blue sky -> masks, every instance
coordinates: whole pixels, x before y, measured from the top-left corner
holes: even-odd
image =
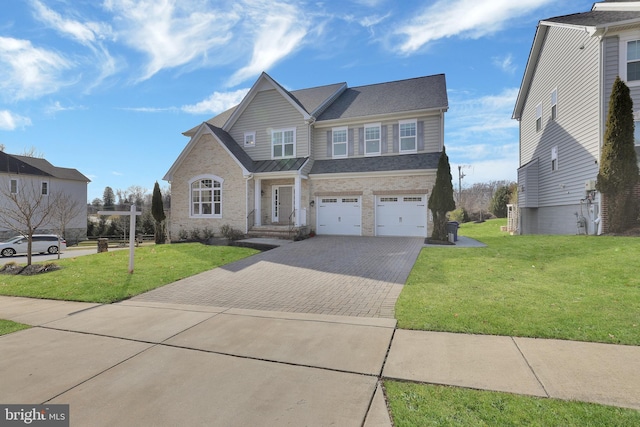
[[[578,0],[441,0],[437,1],[357,0],[297,1],[281,0],[2,0],[0,19],[0,141],[7,153],[18,154],[33,150],[57,166],[76,168],[90,178],[88,198],[102,197],[105,186],[124,190],[135,185],[151,190],[156,180],[165,188],[169,185],[161,179],[189,140],[180,133],[237,104],[263,70],[289,90],[342,82],[355,86],[442,73],[446,75],[450,109],[445,116],[445,143],[457,187],[457,166],[465,164],[463,186],[495,180],[515,180],[518,163],[518,123],[510,118],[538,21],[550,17],[588,11],[594,2]]]

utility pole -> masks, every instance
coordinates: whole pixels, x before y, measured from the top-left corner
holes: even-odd
[[[461,194],[462,189],[461,182],[462,184],[462,179],[466,176],[462,171],[463,168],[468,168],[471,166],[465,165],[458,165],[458,176],[459,180],[458,195],[458,208],[462,207],[462,203]]]

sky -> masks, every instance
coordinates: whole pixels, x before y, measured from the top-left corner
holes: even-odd
[[[449,109],[445,116],[445,142],[456,190],[460,165],[463,188],[479,182],[516,179],[518,164],[518,122],[511,117],[538,22],[550,17],[589,11],[594,2],[579,0],[328,0],[324,1],[286,0],[2,0],[0,18],[0,143],[8,154],[32,153],[60,167],[76,168],[90,179],[88,201],[102,197],[107,185],[115,191],[137,186],[151,190],[157,180],[163,189],[169,186],[162,179],[189,140],[181,133],[239,103],[263,70],[290,91],[346,81],[351,87],[437,74],[446,75]]]

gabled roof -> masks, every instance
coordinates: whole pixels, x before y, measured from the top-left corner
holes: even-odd
[[[430,110],[448,110],[448,100],[444,73],[436,75],[356,87],[347,89],[317,118],[316,122],[328,120],[345,119],[413,111]]]
[[[66,180],[89,182],[91,181],[76,169],[58,167],[54,166],[45,159],[26,156],[12,155],[0,151],[0,173],[20,174],[51,177]]]
[[[539,22],[536,32],[512,116],[513,119],[520,119],[531,81],[537,67],[537,62],[549,28],[553,26],[561,26],[587,32],[593,36],[602,36],[609,27],[635,23],[640,23],[640,1],[611,0],[594,4],[591,11],[549,18]]]
[[[337,159],[317,160],[314,163],[310,174],[358,173],[359,172],[378,172],[408,170],[416,170],[437,169],[437,167],[440,156],[439,152],[424,153],[401,155]]]

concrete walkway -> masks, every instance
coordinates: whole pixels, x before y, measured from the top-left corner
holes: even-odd
[[[311,239],[288,244],[179,281],[133,298],[137,301],[219,306],[258,310],[351,316],[394,318],[395,303],[423,246],[424,238],[389,237],[385,238],[337,236],[318,236]]]
[[[398,379],[564,399],[570,399],[640,409],[640,347],[549,340],[397,330],[393,319],[273,312],[135,301],[106,305],[41,300],[0,296],[0,318],[31,324],[33,328],[0,337],[0,403],[62,403],[71,405],[71,425],[210,425],[214,426],[289,425],[391,426],[380,384],[382,379]]]

